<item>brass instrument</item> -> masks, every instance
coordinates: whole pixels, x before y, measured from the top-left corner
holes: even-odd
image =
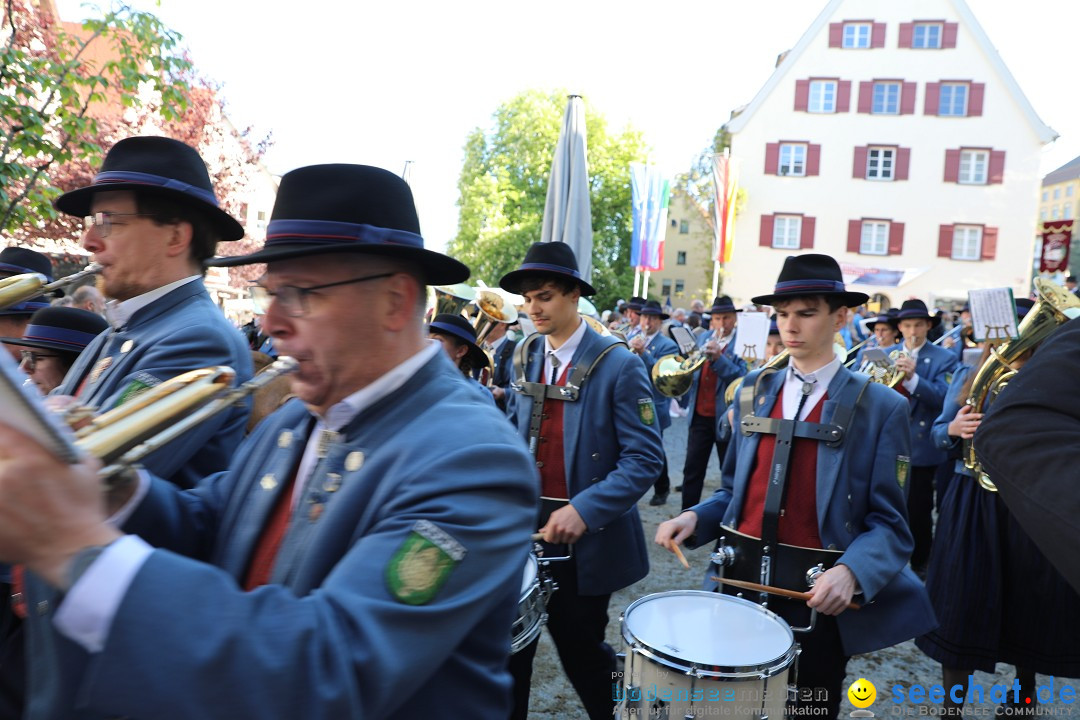
[[[786,348],[762,365],[762,369],[769,368],[774,368],[781,369],[786,368],[790,360],[790,354]],[[744,377],[739,377],[732,381],[725,390],[724,397],[725,406],[730,406],[735,398],[735,393],[739,385],[743,381]]]
[[[102,266],[96,263],[92,263],[81,271],[49,283],[44,275],[37,273],[27,273],[0,279],[0,311],[41,295],[61,289],[101,272]]]
[[[479,345],[483,343],[487,336],[497,323],[512,324],[518,320],[518,310],[500,294],[491,290],[483,288],[475,288],[474,302],[478,310],[476,318],[472,321],[476,334],[476,343]]]
[[[903,350],[892,350],[888,356],[888,362],[882,361],[865,360],[856,372],[869,375],[871,382],[882,384],[893,389],[904,380],[904,372],[897,369],[895,363],[897,359],[908,357],[909,353]]]
[[[676,398],[685,394],[689,389],[693,380],[693,374],[709,359],[704,350],[699,348],[692,351],[685,356],[678,354],[671,354],[663,356],[656,361],[651,372],[651,379],[654,387],[662,394],[668,397]]]
[[[449,314],[460,315],[475,298],[475,289],[464,282],[452,285],[442,286],[430,286],[428,293],[427,311],[430,315],[429,320],[437,314]]]
[[[966,404],[981,412],[988,397],[999,393],[1015,373],[1012,364],[1023,355],[1045,340],[1062,324],[1080,314],[1080,299],[1064,288],[1044,278],[1035,278],[1034,283],[1038,297],[1036,302],[1017,328],[1018,337],[991,349],[989,357],[976,372]],[[966,467],[974,472],[980,486],[989,491],[996,492],[996,486],[982,470],[972,440],[963,440],[963,458]]]

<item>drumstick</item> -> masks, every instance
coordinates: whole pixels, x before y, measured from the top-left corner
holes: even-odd
[[[744,589],[772,594],[799,600],[808,601],[812,596],[808,593],[794,591],[773,586],[763,585],[751,582],[713,576],[712,579],[719,582]],[[861,609],[861,605],[850,601],[847,608],[853,610],[857,610]]]
[[[536,532],[531,535],[531,541],[540,541],[544,539],[544,532]]]
[[[690,569],[690,566],[681,550],[680,546],[673,541],[671,541],[670,546],[671,550],[677,557],[680,562],[686,569]]]

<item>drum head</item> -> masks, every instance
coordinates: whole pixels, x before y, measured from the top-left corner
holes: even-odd
[[[538,572],[538,563],[536,555],[530,554],[527,559],[524,569],[520,596],[523,597],[528,594],[532,586],[536,583]]]
[[[687,665],[732,668],[750,668],[768,665],[783,657],[794,644],[794,636],[787,624],[765,608],[740,598],[703,591],[675,591],[647,596],[636,601],[627,608],[623,621],[625,633],[646,648]]]

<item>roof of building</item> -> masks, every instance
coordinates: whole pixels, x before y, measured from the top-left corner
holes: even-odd
[[[1067,163],[1047,174],[1042,181],[1042,185],[1046,186],[1080,178],[1080,155]]]

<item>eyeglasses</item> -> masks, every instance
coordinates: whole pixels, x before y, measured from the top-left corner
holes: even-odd
[[[272,302],[276,301],[280,309],[290,317],[303,317],[309,312],[308,303],[308,296],[314,294],[323,289],[390,277],[397,273],[391,272],[378,274],[310,287],[300,287],[289,285],[285,285],[272,292],[263,286],[257,285],[249,287],[249,293],[252,300],[258,310],[264,313],[268,311]]]
[[[99,237],[105,238],[110,234],[113,223],[113,218],[122,217],[152,217],[155,215],[144,213],[118,213],[106,211],[100,211],[92,214],[84,218],[84,229],[89,230],[92,228],[96,228]]]
[[[45,358],[56,358],[60,356],[53,354],[45,354],[39,353],[29,350],[21,350],[21,361],[20,366],[24,368],[27,372],[32,373],[35,371],[38,360]]]

